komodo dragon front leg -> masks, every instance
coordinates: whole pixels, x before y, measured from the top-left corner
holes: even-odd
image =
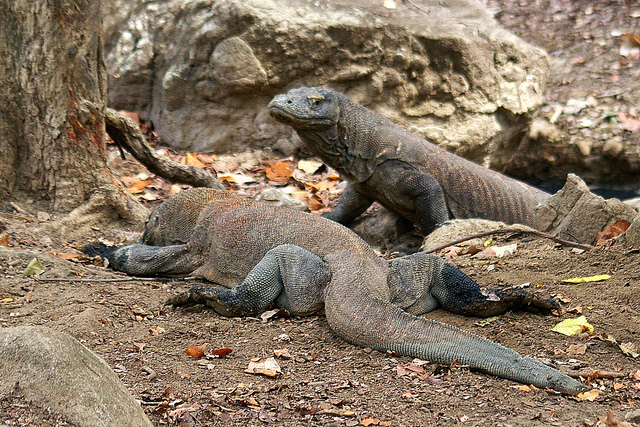
[[[450,213],[447,208],[447,204],[444,191],[439,182],[432,175],[416,169],[410,165],[400,161],[390,160],[378,165],[378,173],[362,183],[356,184],[348,184],[334,209],[323,217],[347,225],[364,212],[376,200],[415,224],[426,233],[450,219]],[[394,188],[392,195],[376,190],[383,188]]]
[[[321,311],[324,306],[324,289],[330,281],[331,275],[328,268],[321,258],[299,246],[288,244],[283,244],[268,251],[259,263],[252,269],[241,283],[230,289],[224,288],[210,288],[198,285],[194,286],[188,291],[169,300],[168,303],[174,305],[205,304],[211,307],[219,314],[230,317],[253,316],[262,313],[272,305],[288,310],[291,314],[305,316]]]

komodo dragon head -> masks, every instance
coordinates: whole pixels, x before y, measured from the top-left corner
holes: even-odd
[[[268,106],[270,114],[277,120],[283,123],[291,126],[298,130],[317,130],[321,131],[337,125],[340,117],[340,105],[334,98],[335,92],[328,89],[320,88],[311,88],[305,87],[303,88],[293,89],[286,94],[282,94],[275,96]]]
[[[343,177],[352,182],[363,182],[372,175],[376,164],[370,160],[378,157],[379,145],[369,143],[368,139],[358,137],[358,135],[366,135],[376,124],[368,120],[372,115],[363,114],[364,108],[339,92],[327,88],[309,87],[302,87],[291,90],[285,94],[276,95],[268,106],[269,112],[274,119],[295,129],[303,142],[325,162],[337,170]]]

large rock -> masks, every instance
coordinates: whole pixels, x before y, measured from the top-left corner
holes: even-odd
[[[626,243],[631,246],[636,247],[640,247],[640,213],[631,222],[630,226],[624,234],[623,238]]]
[[[617,199],[605,199],[592,193],[581,178],[573,174],[569,174],[564,187],[541,204],[535,208],[536,228],[542,231],[548,232],[564,239],[589,244],[594,243],[598,232],[619,220],[625,220],[631,222],[637,213],[633,208]]]
[[[83,346],[71,336],[42,327],[23,327],[0,328],[0,396],[4,396],[17,390],[28,401],[41,408],[48,408],[61,415],[67,421],[82,426],[108,427],[112,426],[151,427],[151,423],[142,410],[107,364],[100,358]]]
[[[503,164],[529,122],[529,113],[539,106],[549,67],[546,54],[501,28],[476,0],[432,0],[396,1],[397,9],[385,8],[382,1],[350,0],[333,1],[285,0],[157,0],[107,0],[105,6],[105,46],[109,77],[109,102],[114,108],[140,111],[154,122],[160,137],[179,149],[231,152],[248,146],[259,148],[278,141],[295,140],[292,130],[269,119],[265,108],[272,95],[300,85],[325,85],[347,93],[352,98],[450,149],[486,165]]]

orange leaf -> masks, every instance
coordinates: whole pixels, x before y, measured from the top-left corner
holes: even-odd
[[[196,358],[200,358],[204,356],[204,350],[207,345],[207,343],[205,343],[201,346],[197,346],[195,345],[189,346],[185,352],[188,356]]]
[[[324,208],[324,205],[320,199],[314,194],[304,200],[308,204],[312,211],[316,211],[321,209]]]
[[[132,194],[137,194],[141,193],[143,189],[147,187],[154,180],[150,179],[145,179],[147,180],[138,180],[133,182],[132,185],[127,188]]]
[[[369,417],[365,417],[364,419],[360,421],[360,424],[364,426],[377,425],[381,424],[380,423],[380,420],[373,418]]]
[[[9,245],[9,236],[7,232],[4,232],[0,234],[0,246],[3,246],[8,247]]]
[[[132,120],[137,124],[140,125],[140,118],[138,113],[136,112],[131,112],[123,110],[119,110],[118,112],[119,114]]]
[[[600,393],[597,389],[592,389],[585,392],[581,393],[580,393],[576,396],[577,400],[584,401],[584,400],[593,401],[598,397]]]
[[[232,352],[232,349],[228,348],[221,348],[219,349],[213,350],[211,354],[213,355],[221,358],[224,357]]]
[[[618,220],[613,224],[607,227],[596,235],[596,243],[601,244],[604,242],[615,238],[626,232],[630,225],[630,222],[623,220]]]
[[[286,182],[293,173],[295,169],[295,167],[291,161],[283,160],[285,161],[271,161],[267,162],[267,167],[265,168],[265,172],[268,179],[277,182]]]
[[[187,153],[184,158],[183,157],[180,161],[181,164],[193,166],[199,168],[205,168],[206,165],[201,161],[199,160],[198,155],[197,153]]]
[[[306,187],[312,191],[321,191],[329,189],[335,187],[336,183],[332,181],[320,181],[316,183],[310,182],[305,182],[305,187]]]

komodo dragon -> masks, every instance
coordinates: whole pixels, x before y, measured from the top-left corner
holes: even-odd
[[[357,235],[344,226],[317,216],[249,200],[225,191],[201,188],[188,190],[171,197],[154,209],[140,243],[117,248],[101,248],[112,268],[137,276],[173,276],[196,275],[229,288],[209,288],[198,285],[170,300],[173,305],[205,303],[224,316],[256,315],[274,304],[296,315],[307,315],[324,310],[328,324],[337,335],[354,344],[446,364],[456,362],[476,370],[528,384],[574,394],[589,389],[581,383],[544,364],[491,341],[449,325],[415,316],[439,307],[466,315],[491,316],[513,307],[532,308],[547,311],[558,307],[556,301],[543,299],[520,289],[498,289],[482,293],[478,284],[458,270],[435,256],[419,253],[388,262],[379,256]]]
[[[294,128],[304,144],[329,165],[337,170],[349,183],[334,210],[325,217],[346,225],[365,211],[374,200],[419,226],[425,235],[450,218],[471,218],[476,217],[534,226],[532,215],[533,208],[551,195],[533,187],[455,155],[412,133],[388,119],[354,102],[346,96],[332,89],[303,87],[275,96],[268,106],[270,114],[277,120]]]

